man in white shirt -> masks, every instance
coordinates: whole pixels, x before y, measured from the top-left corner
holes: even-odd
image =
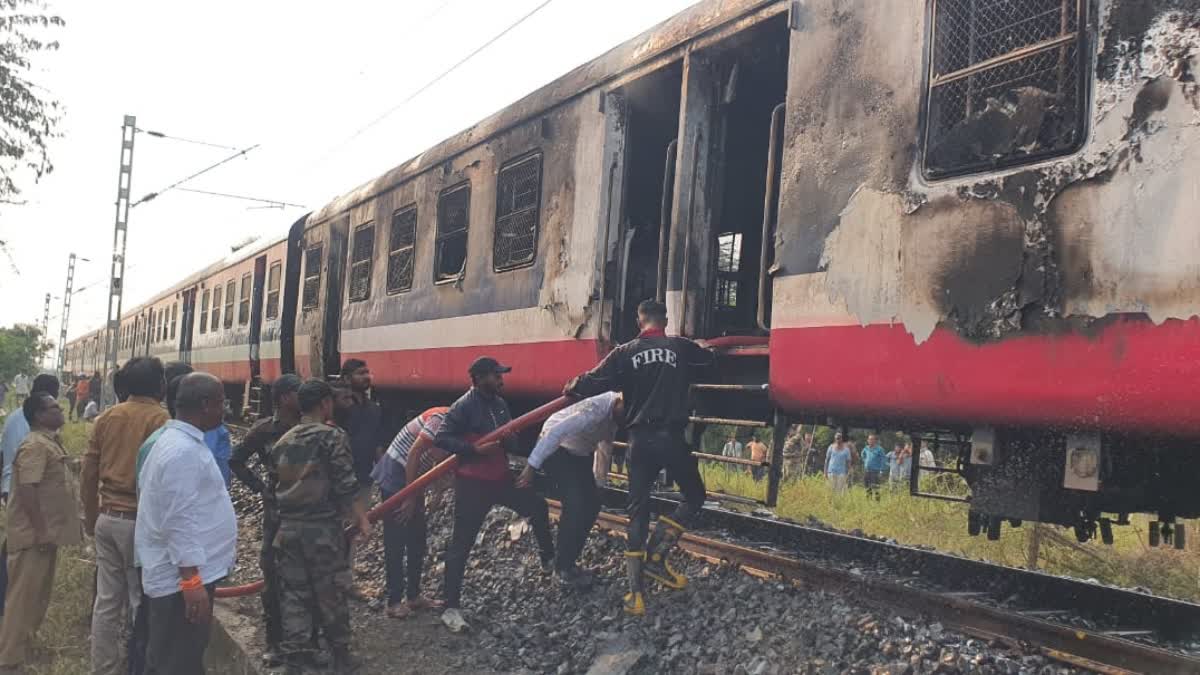
[[[729,439],[723,447],[722,450],[722,455],[726,457],[740,459],[742,458],[743,448],[743,444],[738,441],[734,435],[731,435]]]
[[[182,378],[175,398],[176,419],[168,421],[143,466],[139,478],[138,515],[135,532],[135,548],[142,567],[142,590],[149,599],[149,632],[145,675],[203,675],[203,657],[211,630],[212,600],[215,584],[226,576],[236,560],[237,521],[225,482],[204,439],[204,433],[222,424],[224,395],[222,383],[210,374],[197,372]]]
[[[555,578],[563,585],[585,587],[591,582],[588,576],[577,567],[577,560],[600,510],[600,499],[592,469],[592,459],[598,448],[611,446],[624,415],[623,399],[620,393],[606,392],[580,401],[557,412],[545,422],[538,442],[530,454],[527,465],[518,479],[517,486],[523,488],[529,485],[535,472],[544,470],[554,483],[564,508],[559,522],[555,564]]]

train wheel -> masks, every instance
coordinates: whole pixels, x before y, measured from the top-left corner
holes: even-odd
[[[1074,531],[1076,538],[1079,543],[1085,543],[1091,539],[1092,534],[1087,524],[1081,522],[1074,526]]]
[[[1160,543],[1160,523],[1157,521],[1151,521],[1149,525],[1149,539],[1148,543],[1150,547],[1158,547]]]
[[[997,516],[987,518],[987,539],[991,541],[996,541],[1000,539],[1002,520],[1003,519]]]

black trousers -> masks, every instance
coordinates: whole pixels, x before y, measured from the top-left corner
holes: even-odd
[[[649,503],[651,488],[660,471],[665,469],[679,487],[683,497],[672,518],[686,527],[703,506],[706,492],[698,467],[697,461],[688,448],[681,429],[666,427],[653,427],[639,426],[629,430],[630,446],[628,450],[629,486],[627,511],[629,520],[627,547],[629,551],[644,551],[649,531],[650,510]]]
[[[543,469],[554,485],[556,493],[561,496],[563,508],[557,531],[557,554],[555,565],[557,570],[568,570],[574,566],[586,543],[587,537],[600,511],[600,497],[593,472],[593,457],[573,455],[566,448],[560,448],[544,462]]]
[[[419,597],[424,563],[427,547],[426,517],[424,499],[422,495],[412,516],[404,523],[396,523],[390,514],[383,519],[383,538],[385,558],[388,606]],[[382,499],[386,501],[396,492],[381,490]]]
[[[187,620],[182,593],[178,592],[161,598],[149,598],[148,620],[150,629],[146,657],[145,675],[204,675],[203,655],[207,647],[212,629],[211,622],[191,623]],[[211,604],[215,587],[214,583],[205,586]]]
[[[446,561],[444,589],[447,608],[459,608],[463,581],[467,560],[483,522],[493,506],[504,506],[529,519],[544,562],[554,558],[554,547],[549,525],[548,508],[544,498],[531,488],[518,489],[510,478],[500,481],[489,481],[457,477],[455,485],[455,512],[452,539],[446,554]]]

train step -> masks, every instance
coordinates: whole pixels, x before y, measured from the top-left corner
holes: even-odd
[[[732,384],[710,383],[697,383],[692,385],[693,391],[726,392],[769,393],[769,384]]]
[[[739,426],[743,427],[764,428],[770,426],[769,422],[758,420],[701,416],[690,416],[689,421],[693,423],[711,425]]]

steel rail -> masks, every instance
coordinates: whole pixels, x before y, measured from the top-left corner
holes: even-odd
[[[987,640],[999,640],[1013,646],[1036,645],[1044,656],[1071,665],[1113,675],[1130,673],[1193,674],[1200,672],[1200,659],[1182,654],[1093,631],[1089,631],[970,601],[962,594],[937,592],[861,575],[811,562],[770,553],[686,532],[679,546],[692,555],[715,562],[721,561],[735,564],[754,575],[780,579],[806,587],[854,591],[861,602],[904,612],[933,616],[953,630]],[[601,529],[624,535],[629,519],[603,511],[597,520]],[[561,513],[560,502],[548,499],[553,515]]]

